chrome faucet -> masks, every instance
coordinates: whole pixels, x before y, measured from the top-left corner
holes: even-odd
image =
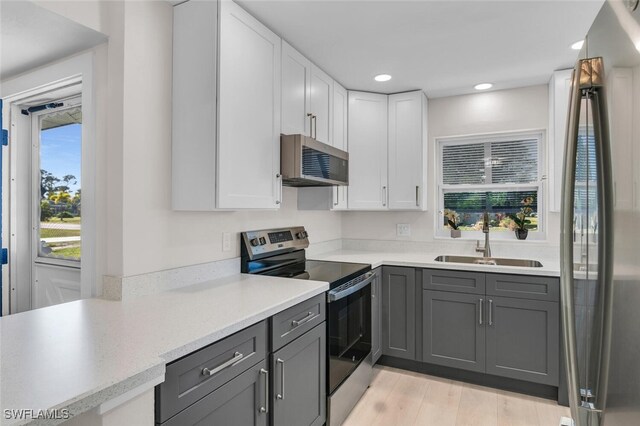
[[[479,242],[477,240],[476,248],[476,252],[483,252],[483,257],[487,258],[491,257],[491,251],[489,237],[489,215],[486,211],[483,216],[483,222],[482,231],[485,235],[485,242],[484,247],[480,247]]]

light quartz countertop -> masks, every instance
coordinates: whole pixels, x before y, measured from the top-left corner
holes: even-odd
[[[528,256],[522,256],[522,258],[541,261],[543,267],[525,267],[503,266],[480,264],[469,264],[449,262],[439,262],[434,259],[440,255],[461,255],[460,252],[443,250],[437,251],[386,252],[382,251],[356,250],[338,250],[311,256],[316,260],[363,263],[371,264],[373,269],[382,265],[454,270],[486,272],[560,277],[560,266],[558,260],[554,261]],[[495,256],[499,257],[511,257],[509,256]],[[521,256],[510,256],[519,258]]]
[[[166,364],[267,318],[298,303],[328,290],[329,283],[254,275],[238,274],[124,302],[95,299],[86,299],[0,318],[0,392],[0,424],[21,424],[29,421],[5,420],[4,409],[26,409],[43,410],[66,409],[73,415],[81,413],[152,381],[163,381]],[[55,424],[61,421],[38,421],[37,424]]]

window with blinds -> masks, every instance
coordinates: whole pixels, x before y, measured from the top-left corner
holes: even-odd
[[[480,232],[483,212],[488,212],[491,222],[492,231],[507,231],[515,229],[515,225],[508,215],[520,212],[525,198],[532,197],[534,201],[530,206],[532,211],[528,228],[531,233],[542,229],[539,199],[542,192],[540,170],[542,133],[520,133],[507,135],[468,137],[461,139],[453,138],[439,141],[440,191],[440,211],[453,210],[459,215],[460,230],[470,232]],[[440,225],[438,232],[443,236],[447,231],[447,221],[441,214],[438,220]]]

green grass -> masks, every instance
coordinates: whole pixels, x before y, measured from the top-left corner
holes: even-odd
[[[81,247],[79,246],[74,246],[76,247],[71,247],[58,250],[56,250],[52,253],[57,257],[64,257],[71,258],[80,259],[81,255]]]
[[[48,220],[44,223],[71,223],[80,224],[81,222],[81,217],[77,217],[65,219],[63,221],[59,218],[55,217],[53,217]]]
[[[54,229],[40,228],[40,237],[43,238],[69,237],[76,236],[81,236],[81,230]]]

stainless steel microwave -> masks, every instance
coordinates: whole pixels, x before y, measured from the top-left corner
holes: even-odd
[[[281,135],[281,172],[284,186],[302,187],[344,185],[348,185],[348,164],[349,154],[346,152],[301,134]]]

